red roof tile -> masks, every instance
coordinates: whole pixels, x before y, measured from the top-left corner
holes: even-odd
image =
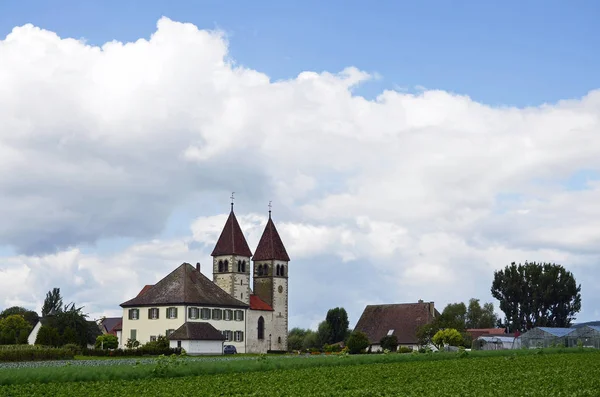
[[[270,216],[258,245],[253,258],[254,261],[261,260],[275,260],[290,261],[290,259],[274,224]]]
[[[139,297],[140,296],[147,292],[153,285],[145,285],[142,290],[141,290],[137,296]]]
[[[233,211],[231,211],[225,225],[213,251],[211,256],[230,255],[238,255],[247,257],[251,257],[252,253],[248,245]]]
[[[273,311],[274,309],[267,303],[262,300],[256,295],[250,295],[250,309],[254,310]]]
[[[505,333],[505,329],[501,328],[482,328],[480,329],[467,329],[466,331],[471,337],[474,340],[481,336],[486,335],[504,335]]]

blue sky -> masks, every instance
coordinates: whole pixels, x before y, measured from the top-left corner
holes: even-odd
[[[515,1],[493,2],[469,1],[379,1],[375,3],[354,0],[308,1],[121,1],[117,0],[93,1],[62,0],[58,1],[3,0],[0,4],[0,36],[4,36],[15,26],[31,23],[55,32],[63,37],[85,37],[89,43],[98,45],[111,40],[130,41],[149,36],[161,15],[182,22],[190,22],[203,29],[220,28],[229,34],[231,55],[241,64],[265,72],[274,79],[288,79],[305,70],[338,71],[349,65],[383,76],[381,80],[360,88],[359,93],[369,96],[377,95],[383,88],[405,88],[412,92],[415,86],[452,91],[488,104],[528,106],[582,96],[592,87],[600,87],[600,28],[597,23],[600,13],[600,3],[593,1]]]
[[[353,323],[366,304],[435,300],[437,308],[473,297],[489,302],[492,272],[515,261],[535,260],[564,263],[583,284],[583,321],[600,319],[600,286],[596,285],[600,255],[600,184],[600,35],[598,2],[367,1],[54,1],[0,0],[0,83],[0,118],[7,126],[0,133],[0,307],[16,304],[37,307],[48,289],[60,285],[95,316],[118,314],[118,304],[183,261],[206,263],[228,211],[230,191],[236,191],[236,212],[253,249],[266,222],[267,203],[272,199],[274,218],[291,257],[292,326],[315,326],[331,306],[347,306]],[[97,52],[65,38],[84,39],[88,45],[106,47]],[[224,60],[225,53],[246,69],[234,71]],[[226,41],[205,29],[225,31]],[[44,30],[14,29],[27,23]],[[114,40],[132,45],[104,45]],[[328,283],[312,284],[316,275]],[[310,284],[315,292],[310,296],[304,292]],[[181,23],[195,24],[199,32]]]

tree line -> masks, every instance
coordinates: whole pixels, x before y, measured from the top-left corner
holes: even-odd
[[[470,328],[486,328],[499,327],[504,328],[509,332],[524,332],[536,327],[570,327],[581,307],[581,285],[576,283],[574,275],[562,266],[554,263],[545,263],[527,262],[518,265],[514,262],[502,269],[495,272],[491,288],[491,295],[500,302],[500,310],[505,314],[502,320],[494,313],[493,303],[486,303],[481,307],[478,299],[470,299],[468,306],[463,303],[454,303],[447,305],[442,313],[434,321],[419,328],[417,334],[420,345],[449,345],[470,347],[470,337],[465,331]]]
[[[471,337],[465,330],[476,328],[494,328],[500,324],[499,317],[495,314],[493,303],[484,303],[482,307],[479,299],[471,298],[467,304],[461,302],[448,304],[439,316],[435,317],[433,321],[418,328],[416,335],[419,346],[425,346],[431,344],[439,347],[439,343],[434,340],[435,335],[440,331],[453,328],[457,333],[441,333],[442,337],[438,336],[442,341],[446,341],[451,335],[452,345],[457,346],[471,347]]]
[[[295,327],[288,332],[288,350],[292,351],[305,350],[319,350],[346,340],[352,331],[348,328],[349,322],[347,313],[345,309],[340,307],[336,307],[327,311],[326,318],[317,326],[317,331]]]
[[[43,321],[34,344],[55,347],[71,344],[83,347],[94,343],[100,331],[94,321],[88,321],[87,314],[83,313],[83,307],[76,307],[75,303],[64,304],[59,288],[54,288],[46,294],[40,317],[37,312],[16,306],[5,309],[0,314],[0,344],[4,345],[17,344],[27,344],[29,335],[40,319]]]

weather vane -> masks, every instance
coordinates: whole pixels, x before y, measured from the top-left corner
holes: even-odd
[[[231,195],[231,211],[233,211],[234,201],[234,196],[235,192],[232,192]]]
[[[268,207],[269,209],[269,219],[271,216],[271,212],[272,204],[271,206],[272,201],[269,201]]]

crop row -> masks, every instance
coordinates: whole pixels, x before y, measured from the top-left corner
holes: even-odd
[[[600,387],[600,362],[597,355],[582,354],[553,354],[518,356],[470,358],[449,360],[401,362],[332,367],[320,367],[231,374],[200,375],[175,378],[157,378],[127,381],[127,380],[14,385],[0,387],[0,395],[18,397],[22,396],[63,395],[75,396],[136,395],[163,396],[182,395],[237,395],[258,396],[262,395],[311,396],[377,396],[392,395],[421,396],[506,396],[510,395],[527,396],[596,396]]]

